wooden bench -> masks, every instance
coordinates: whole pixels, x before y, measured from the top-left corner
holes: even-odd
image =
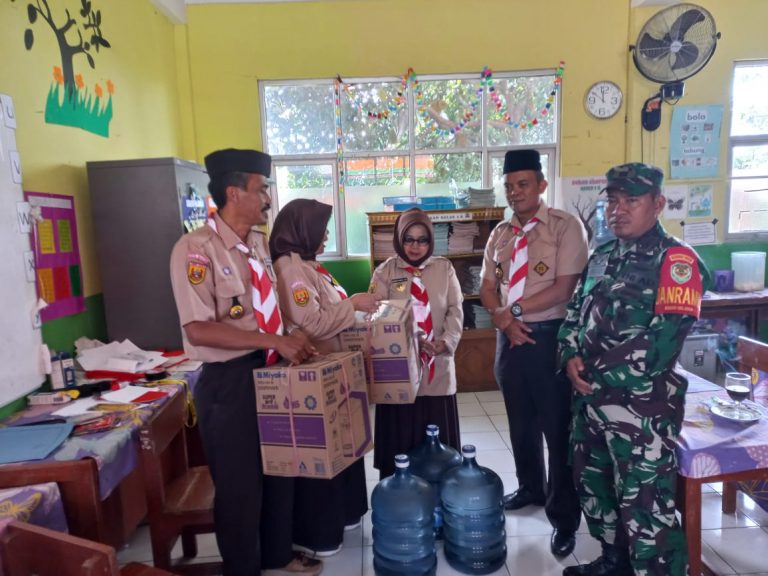
[[[197,556],[196,534],[214,532],[213,506],[214,486],[207,466],[189,467],[185,437],[186,406],[184,402],[173,402],[165,418],[152,418],[140,429],[140,457],[147,501],[148,519],[154,564],[159,568],[185,574],[209,575],[222,573],[222,562],[190,563],[171,563],[171,550],[180,536],[185,560]]]
[[[109,546],[60,532],[18,521],[11,521],[0,535],[0,556],[5,576],[29,576],[33,574],[37,576],[173,576],[169,572],[137,563],[131,563],[119,570],[115,550]]]

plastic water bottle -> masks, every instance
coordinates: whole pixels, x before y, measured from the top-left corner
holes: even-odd
[[[434,487],[436,497],[434,512],[435,539],[442,539],[443,529],[442,507],[440,500],[440,485],[446,471],[462,464],[462,458],[459,452],[453,448],[442,444],[439,439],[439,426],[431,424],[426,427],[426,440],[409,453],[411,473],[426,480]]]
[[[434,490],[428,482],[410,473],[408,455],[395,455],[395,473],[379,482],[372,493],[371,500],[372,507],[374,570],[377,576],[433,576],[436,572],[437,560],[435,548],[433,525],[433,507],[435,499]]]
[[[615,235],[609,226],[606,217],[606,213],[607,201],[600,199],[602,200],[597,200],[595,208],[595,219],[594,242],[595,247],[611,240],[615,239]]]
[[[457,570],[469,574],[489,574],[504,565],[507,553],[502,481],[495,472],[477,464],[475,446],[465,444],[462,448],[463,461],[461,465],[446,472],[441,487],[444,523],[444,552],[449,564]]]

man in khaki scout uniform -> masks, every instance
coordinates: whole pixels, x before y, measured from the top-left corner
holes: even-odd
[[[587,259],[588,249],[585,231],[577,218],[565,212],[549,208],[542,197],[547,187],[541,168],[539,153],[535,150],[514,150],[506,153],[504,167],[504,184],[507,202],[513,211],[512,218],[499,224],[492,232],[486,246],[482,270],[481,301],[491,314],[497,333],[495,375],[505,401],[519,486],[518,490],[504,497],[505,509],[516,510],[529,505],[543,505],[554,530],[551,541],[551,552],[557,556],[567,556],[574,548],[576,531],[580,521],[579,505],[568,460],[568,426],[570,418],[571,392],[567,378],[556,373],[557,333],[565,314],[565,309]],[[548,476],[545,470],[542,434],[548,447]]]
[[[204,227],[182,237],[173,248],[170,265],[172,285],[182,327],[185,350],[189,357],[204,362],[195,397],[204,448],[216,489],[214,508],[217,541],[224,564],[224,576],[251,576],[260,574],[263,566],[271,574],[319,574],[323,568],[321,562],[292,553],[293,479],[263,476],[252,371],[279,355],[297,364],[310,357],[314,351],[304,334],[298,331],[283,336],[274,290],[268,289],[274,282],[265,235],[252,227],[265,224],[270,204],[268,179],[271,169],[271,156],[258,151],[226,149],[206,155],[205,162],[210,178],[209,191],[219,210]],[[262,289],[257,299],[254,283],[257,277]]]

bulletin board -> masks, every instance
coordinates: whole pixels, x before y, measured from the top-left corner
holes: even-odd
[[[19,398],[39,387],[45,379],[40,319],[37,309],[37,295],[34,270],[34,264],[25,215],[27,211],[21,184],[23,160],[16,147],[16,117],[12,99],[8,95],[0,94],[0,279],[0,375],[0,407]]]
[[[32,223],[31,233],[33,241],[38,295],[48,305],[40,311],[41,321],[47,321],[84,311],[84,300],[82,288],[82,274],[78,243],[74,199],[70,196],[46,193],[26,192],[25,196],[29,205]]]

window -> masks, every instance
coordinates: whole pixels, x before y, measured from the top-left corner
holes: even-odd
[[[369,251],[368,229],[365,213],[384,210],[383,200],[388,197],[443,196],[458,188],[495,188],[497,205],[506,205],[501,179],[504,152],[513,147],[534,147],[540,150],[545,173],[554,178],[559,142],[556,72],[550,71],[522,73],[498,73],[482,79],[477,75],[419,76],[416,81],[396,78],[367,78],[345,79],[338,89],[332,79],[260,82],[260,90],[265,148],[273,157],[275,175],[274,210],[278,210],[295,197],[313,198],[334,206],[334,216],[329,226],[328,256],[367,256]],[[337,143],[344,151],[340,158]]]
[[[768,88],[768,61],[749,62],[737,63],[734,71],[733,98],[729,144],[730,148],[730,204],[728,226],[728,234],[743,234],[768,232],[768,100],[763,96]]]

